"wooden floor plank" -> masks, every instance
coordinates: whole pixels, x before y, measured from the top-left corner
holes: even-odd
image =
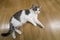
[[[41,6],[41,12],[38,17],[38,19],[46,26],[44,27],[48,29],[45,29],[45,30],[38,27],[39,26],[35,27],[29,23],[27,23],[24,25],[22,25],[24,26],[19,29],[22,31],[22,34],[20,35],[16,33],[17,37],[15,40],[60,40],[60,1],[58,0],[0,0],[0,34],[3,32],[5,32],[6,29],[2,30],[4,29],[1,29],[3,24],[4,25],[6,27],[4,24],[7,24],[9,22],[10,18],[13,14],[19,10],[23,9],[27,9],[31,7],[32,5],[32,4]],[[7,37],[3,37],[0,35],[0,40],[13,40],[13,39],[11,35]],[[8,29],[7,28],[7,30],[8,30]]]

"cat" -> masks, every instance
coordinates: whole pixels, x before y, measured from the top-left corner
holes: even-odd
[[[20,10],[14,14],[11,18],[9,22],[10,27],[8,32],[6,33],[5,33],[0,34],[5,37],[6,36],[10,35],[12,33],[13,38],[15,39],[16,37],[15,32],[17,32],[19,34],[23,33],[19,30],[17,29],[27,22],[29,22],[35,26],[37,26],[37,24],[42,28],[44,28],[44,26],[38,19],[38,15],[40,12],[40,7],[35,5],[31,5],[33,6],[29,9]]]

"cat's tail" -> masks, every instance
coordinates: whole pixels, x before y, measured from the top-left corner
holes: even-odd
[[[10,27],[8,32],[6,33],[2,33],[1,35],[5,37],[6,36],[10,35],[13,31],[14,30],[14,26],[11,24],[10,23]]]

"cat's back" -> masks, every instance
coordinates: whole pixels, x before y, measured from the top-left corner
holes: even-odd
[[[19,20],[19,18],[21,15],[23,10],[21,10],[17,12],[12,16],[15,18],[18,20]]]
[[[15,14],[12,15],[9,22],[11,22],[14,17],[16,20],[20,20],[19,17],[21,16],[22,12],[22,10],[17,11]]]
[[[10,22],[12,18],[13,20],[13,16],[16,20],[19,20],[20,22],[20,19],[24,18],[23,19],[27,16],[29,16],[30,12],[31,13],[29,9],[24,9],[26,10],[20,10],[15,13],[12,17],[11,16]]]

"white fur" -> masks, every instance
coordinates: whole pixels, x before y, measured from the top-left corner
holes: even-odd
[[[28,21],[33,24],[34,26],[37,26],[37,24],[40,25],[43,27],[45,26],[39,21],[38,18],[37,18],[39,13],[41,12],[39,11],[39,7],[37,11],[34,11],[32,9],[29,9],[30,12],[29,15],[27,15],[25,14],[25,10],[23,10],[20,17],[20,21],[17,20],[17,19],[15,19],[14,17],[12,18],[11,22],[13,24],[14,27],[18,27],[21,26]],[[15,29],[16,32],[19,34],[21,34],[21,31],[18,30],[18,29]],[[16,36],[15,36],[15,32],[13,32],[12,36],[13,36],[14,39]],[[15,36],[15,37],[14,36]]]
[[[17,32],[19,34],[23,33],[22,32],[16,28],[14,32],[13,30],[12,36],[14,40],[16,37],[15,32]]]
[[[22,24],[20,22],[13,17],[11,23],[12,23],[14,27],[20,26]]]
[[[31,23],[35,26],[37,26],[37,24],[43,27],[44,29],[44,25],[38,20],[38,15],[40,12],[40,8],[36,8],[38,9],[34,11],[34,10],[31,9],[33,8],[29,9],[30,12],[27,16],[24,9],[21,13],[21,17],[20,15],[19,19],[20,17],[20,21],[14,18],[14,16],[12,17],[11,22],[15,29],[16,30],[13,30],[12,36],[15,40],[16,37],[15,32],[17,32],[19,34],[23,33],[19,30],[17,28],[21,27],[23,24],[27,22],[27,21]],[[4,28],[6,28],[5,26]],[[9,26],[9,25],[8,24],[8,26]]]
[[[20,21],[19,21],[13,17],[11,21],[11,23],[12,23],[14,27],[18,27],[24,25],[22,24],[26,23],[25,16],[25,12],[23,11],[20,17]]]
[[[19,34],[23,33],[17,29],[14,30]]]
[[[44,25],[36,18],[34,18],[35,20],[34,19],[35,23],[38,23],[36,24],[41,25],[44,29]]]
[[[13,31],[12,36],[14,39],[16,38],[15,31]]]

